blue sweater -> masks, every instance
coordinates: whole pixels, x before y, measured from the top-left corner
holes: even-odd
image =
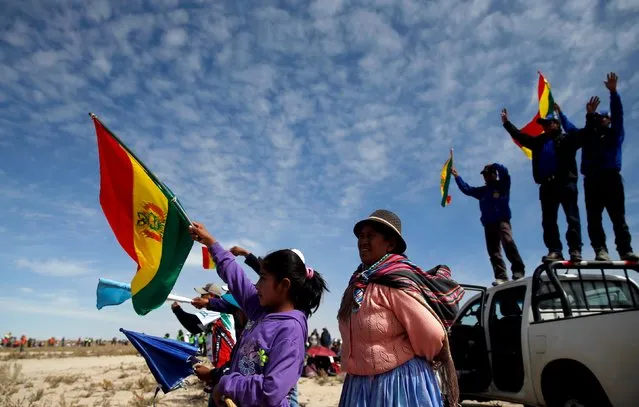
[[[620,97],[617,92],[610,92],[610,106],[611,124],[610,128],[602,128],[599,124],[594,122],[594,115],[591,114],[587,115],[586,126],[583,133],[583,147],[581,167],[581,172],[584,176],[595,175],[603,171],[610,170],[620,171],[622,164],[622,146],[625,136],[625,132],[623,124],[623,109]],[[562,112],[560,115],[562,126],[567,133],[576,133],[580,131]]]
[[[493,224],[502,221],[509,221],[511,218],[511,211],[509,205],[511,179],[507,169],[502,164],[492,164],[498,174],[498,180],[481,187],[472,187],[465,183],[460,176],[454,178],[461,192],[479,200],[481,215],[481,221],[483,225]]]

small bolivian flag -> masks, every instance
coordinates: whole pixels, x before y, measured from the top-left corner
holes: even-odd
[[[100,204],[109,224],[119,243],[126,252],[139,265],[131,283],[132,302],[135,312],[140,315],[144,315],[163,304],[173,288],[193,244],[189,231],[189,221],[184,211],[180,206],[174,194],[149,171],[119,139],[100,122],[98,118],[92,115],[96,130],[99,157],[100,179]]]
[[[453,165],[453,155],[451,150],[450,156],[445,163],[442,168],[440,175],[440,185],[441,201],[440,203],[442,207],[446,207],[450,204],[452,199],[449,193],[449,188]]]
[[[206,269],[215,269],[216,265],[207,247],[202,247],[203,264],[203,268]]]

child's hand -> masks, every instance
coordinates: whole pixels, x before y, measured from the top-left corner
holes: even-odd
[[[189,231],[193,239],[194,240],[199,242],[208,247],[216,243],[216,240],[201,223],[193,222],[193,224],[189,227]]]

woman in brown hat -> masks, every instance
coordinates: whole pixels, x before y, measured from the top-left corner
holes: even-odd
[[[406,244],[401,234],[401,222],[398,216],[387,210],[378,210],[354,226],[361,263],[352,276],[341,302],[338,318],[342,340],[342,368],[347,374],[340,400],[340,407],[405,406],[435,407],[442,406],[443,402],[433,365],[443,366],[440,372],[451,405],[456,405],[458,395],[455,371],[449,352],[445,327],[456,314],[457,305],[463,294],[463,289],[450,278],[450,270],[445,266],[438,266],[429,271],[423,271],[405,257]]]

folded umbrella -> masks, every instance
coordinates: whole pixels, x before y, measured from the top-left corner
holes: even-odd
[[[129,340],[145,360],[159,387],[165,394],[177,388],[181,387],[185,378],[193,374],[193,367],[198,361],[195,356],[198,352],[198,347],[179,341],[171,339],[167,339],[126,330],[121,328],[120,330]]]

